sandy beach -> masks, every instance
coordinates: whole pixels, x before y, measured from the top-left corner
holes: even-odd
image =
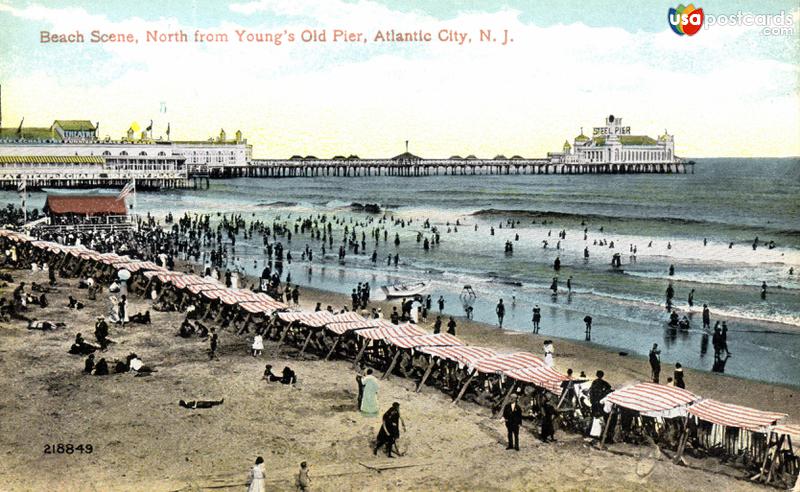
[[[67,328],[53,332],[30,331],[18,320],[2,328],[0,371],[5,381],[0,399],[0,418],[5,423],[0,443],[3,458],[0,468],[5,490],[244,490],[253,461],[258,454],[265,458],[269,490],[291,490],[300,461],[311,464],[312,490],[753,490],[762,488],[732,477],[743,475],[713,459],[689,460],[689,467],[678,467],[655,448],[615,444],[607,450],[594,449],[579,435],[557,431],[557,443],[541,444],[530,421],[521,433],[521,451],[506,451],[503,421],[492,417],[489,409],[465,402],[453,407],[450,397],[430,387],[414,394],[414,382],[395,377],[380,382],[379,400],[381,412],[396,400],[408,429],[399,440],[405,456],[391,460],[370,452],[380,421],[363,417],[354,409],[357,392],[352,363],[345,361],[296,360],[296,349],[268,344],[260,358],[249,356],[249,339],[221,331],[219,358],[209,362],[204,341],[175,337],[182,314],[152,312],[152,325],[111,326],[110,338],[117,342],[97,356],[112,361],[133,352],[159,371],[145,378],[122,374],[101,377],[82,375],[83,357],[66,353],[77,331],[91,341],[95,318],[107,309],[102,295],[78,312],[65,308],[68,293],[85,300],[74,279],[60,279],[58,292],[49,295],[51,307],[30,309],[34,318],[67,322]],[[687,370],[687,388],[701,395],[752,406],[799,415],[796,391],[791,388]],[[645,379],[649,371],[645,360],[613,354],[588,345],[556,340],[556,368],[594,371],[602,367],[615,387]],[[542,336],[507,332],[460,319],[457,335],[467,343],[505,350],[541,351]],[[296,389],[260,380],[266,362],[280,369],[286,364],[296,371],[300,382]],[[316,302],[341,306],[348,300],[343,296],[303,288],[300,306],[311,309]],[[92,454],[44,454],[46,444],[92,444]],[[178,405],[179,399],[223,399],[225,403],[210,409],[187,410]],[[12,270],[16,282],[45,281],[46,274]],[[133,295],[129,307],[131,313],[147,310],[150,304]],[[7,297],[13,285],[0,290]]]

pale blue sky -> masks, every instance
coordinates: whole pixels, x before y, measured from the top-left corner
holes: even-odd
[[[674,35],[667,25],[667,10],[678,5],[672,2],[598,1],[542,2],[329,0],[201,1],[67,1],[27,2],[0,0],[0,81],[3,85],[4,127],[24,116],[27,122],[44,125],[56,117],[83,117],[104,122],[103,129],[117,138],[132,121],[155,119],[160,129],[171,121],[174,136],[202,138],[222,127],[242,129],[259,148],[256,154],[331,153],[389,154],[406,138],[413,138],[428,154],[447,155],[454,153],[538,155],[557,148],[579,128],[598,124],[608,112],[622,113],[635,132],[653,134],[667,128],[675,134],[680,153],[688,155],[800,155],[798,108],[798,1],[697,1],[707,15],[743,12],[774,14],[784,11],[795,16],[793,35],[765,36],[753,29],[711,27],[691,38]],[[436,33],[440,27],[474,32],[479,28],[510,29],[516,43],[506,48],[447,45],[344,45],[222,46],[157,46],[40,45],[39,30],[105,30],[143,33],[146,29],[205,29],[228,32],[239,27],[256,31],[299,30],[306,27],[343,28],[371,33],[379,29],[426,29]],[[169,103],[166,115],[158,112],[161,101]]]

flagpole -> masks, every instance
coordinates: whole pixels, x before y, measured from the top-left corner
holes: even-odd
[[[23,175],[21,185],[22,183],[22,191],[20,195],[21,199],[21,203],[23,211],[23,227],[27,222],[27,209],[26,204],[27,186],[25,177]]]

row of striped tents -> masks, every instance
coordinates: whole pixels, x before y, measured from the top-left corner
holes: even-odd
[[[492,349],[483,347],[453,345],[455,346],[428,346],[420,347],[419,350],[424,353],[447,360],[455,361],[460,364],[469,366],[473,365],[477,362],[491,357],[496,356],[496,351]]]
[[[545,366],[540,366],[536,367],[529,367],[518,369],[512,369],[506,373],[507,376],[518,381],[529,383],[549,391],[556,394],[561,394],[562,388],[561,384],[565,381],[569,381],[569,378],[549,367]]]
[[[712,399],[705,399],[691,406],[687,412],[701,420],[728,427],[735,427],[756,432],[767,432],[769,428],[789,415],[782,413],[761,411],[747,407],[720,402]]]
[[[193,274],[184,274],[186,275],[171,277],[167,281],[177,289],[184,289],[191,285],[208,285],[217,286],[217,288],[221,288],[223,286],[219,282],[211,278],[198,276]]]
[[[148,261],[141,261],[135,260],[133,261],[128,261],[116,263],[113,264],[113,267],[117,269],[124,269],[129,271],[132,273],[142,270],[155,271],[168,271],[163,267],[161,267],[152,262]]]
[[[380,318],[373,318],[371,319],[365,319],[361,321],[349,322],[334,322],[326,324],[325,328],[337,335],[342,335],[349,331],[376,328],[396,326],[385,320]]]
[[[445,333],[427,334],[415,336],[391,336],[385,340],[386,342],[397,347],[406,349],[422,347],[439,346],[449,346],[464,345],[459,339],[452,335]]]
[[[188,284],[185,288],[188,292],[194,295],[197,295],[207,291],[218,291],[221,293],[225,292],[218,283],[206,283],[196,284]]]
[[[390,323],[389,326],[382,326],[377,328],[365,329],[357,331],[356,334],[360,337],[369,340],[380,340],[387,341],[391,338],[396,338],[420,336],[425,335],[425,331],[409,323],[407,323],[396,325]]]
[[[503,354],[478,361],[473,366],[478,372],[490,374],[504,374],[511,370],[543,366],[544,362],[539,357],[527,352],[518,352],[509,354]]]
[[[640,383],[612,392],[601,401],[637,412],[645,416],[671,418],[686,415],[687,408],[701,398],[697,395],[681,388],[653,383]]]
[[[279,310],[288,309],[287,305],[274,299],[266,300],[260,299],[262,300],[242,302],[237,305],[241,308],[249,313],[256,314],[265,314],[270,315]]]

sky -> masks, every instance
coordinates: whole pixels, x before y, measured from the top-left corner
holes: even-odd
[[[0,76],[3,126],[49,126],[54,119],[86,119],[100,123],[100,135],[119,139],[134,121],[144,128],[153,120],[154,135],[163,136],[169,124],[172,139],[205,139],[225,129],[229,136],[239,129],[254,147],[254,156],[283,158],[293,155],[387,157],[403,152],[406,139],[412,152],[425,157],[519,155],[536,158],[561,149],[564,141],[601,124],[609,113],[622,118],[633,134],[675,134],[676,154],[688,157],[800,156],[800,12],[797,1],[705,1],[694,4],[705,12],[706,24],[695,36],[678,36],[669,27],[667,12],[676,2],[600,1],[525,2],[389,0],[117,1],[32,2],[0,0]],[[785,32],[765,33],[761,26],[708,24],[711,17],[742,14],[792,16]],[[377,31],[429,31],[435,39],[428,43],[375,43]],[[190,37],[189,43],[147,43],[147,31],[174,32],[180,29]],[[284,33],[281,44],[238,42],[236,30],[252,33]],[[91,31],[132,34],[139,43],[89,43]],[[85,34],[85,43],[41,43],[41,32]],[[335,28],[362,34],[369,42],[332,42]],[[227,43],[191,42],[197,31],[228,34]],[[471,43],[437,41],[440,30],[467,33]],[[326,31],[326,42],[301,42],[303,30]],[[480,29],[489,30],[498,42],[479,42]],[[506,29],[512,42],[500,44]],[[296,35],[295,42],[287,42],[288,32]]]

